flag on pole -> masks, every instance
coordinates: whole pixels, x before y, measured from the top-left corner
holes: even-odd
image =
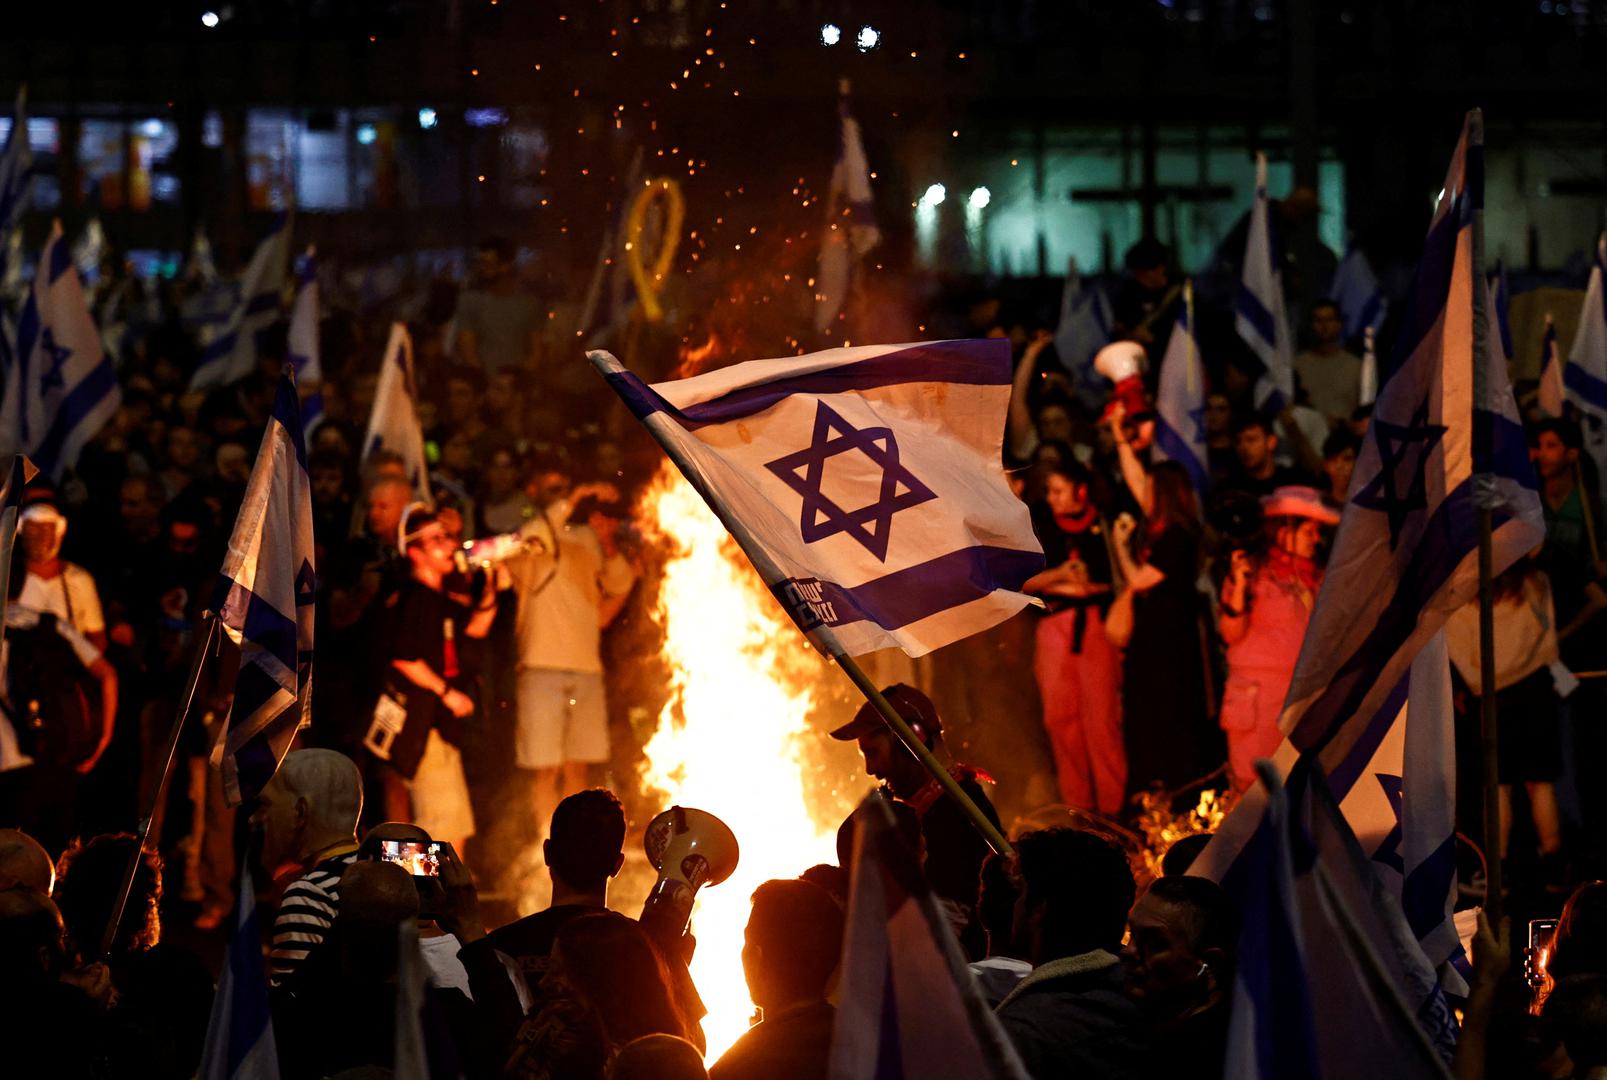
[[[255,796],[274,774],[301,726],[310,722],[316,579],[310,487],[299,403],[292,374],[282,376],[274,404],[220,572],[214,611],[228,638],[239,651],[239,667],[231,709],[212,752],[212,764],[221,767],[224,791],[231,806]]]
[[[1109,342],[1114,318],[1108,297],[1098,282],[1086,279],[1072,258],[1063,285],[1058,323],[1054,335],[1055,351],[1061,363],[1072,375],[1079,390],[1087,392],[1092,403],[1102,404],[1106,396],[1106,381],[1091,369],[1093,356]]]
[[[26,453],[41,470],[57,479],[76,463],[82,448],[95,436],[121,405],[121,391],[113,365],[103,352],[102,341],[89,312],[84,291],[58,220],[41,254],[34,281],[18,323],[15,355],[6,373],[4,396],[0,401],[0,442],[9,450]]]
[[[199,1071],[200,1080],[279,1080],[279,1071],[262,945],[261,929],[255,906],[255,886],[243,862],[239,882],[236,923],[212,1005]]]
[[[1563,413],[1563,405],[1566,395],[1564,364],[1557,345],[1557,337],[1552,315],[1548,312],[1545,317],[1545,327],[1542,339],[1538,403],[1540,411],[1550,417],[1560,417]]]
[[[920,1080],[938,1076],[960,1080],[1025,1080],[1027,1073],[1012,1043],[983,999],[945,919],[926,884],[913,854],[899,835],[883,796],[872,794],[855,813],[850,893],[840,968],[839,999],[827,1073],[831,1080]]]
[[[364,442],[363,463],[365,470],[374,453],[383,450],[401,455],[418,499],[432,505],[422,431],[415,404],[417,400],[412,343],[405,323],[395,322],[387,345]]]
[[[1331,298],[1338,305],[1343,320],[1345,340],[1350,341],[1362,335],[1364,330],[1377,329],[1382,323],[1387,311],[1387,301],[1369,261],[1359,247],[1352,246],[1336,268],[1330,289]]]
[[[1563,373],[1567,397],[1579,410],[1585,445],[1600,470],[1607,469],[1607,292],[1604,288],[1603,276],[1607,263],[1607,233],[1599,239],[1576,334]]]
[[[1034,601],[1017,590],[1044,562],[1025,507],[1008,489],[1000,461],[1011,376],[1009,343],[993,339],[834,349],[805,356],[742,363],[688,379],[645,385],[604,351],[589,357],[729,529],[773,592],[816,644],[831,655],[857,654],[896,645],[914,657],[996,624]]]
[[[1376,352],[1376,331],[1369,326],[1363,333],[1363,350],[1362,363],[1359,374],[1358,405],[1366,407],[1372,406],[1376,401],[1378,382],[1378,368]]]
[[[1255,387],[1255,404],[1264,414],[1273,415],[1294,402],[1294,391],[1291,340],[1286,318],[1280,266],[1270,220],[1267,184],[1267,162],[1264,154],[1257,153],[1255,168],[1255,198],[1251,213],[1241,274],[1241,281],[1235,301],[1235,329],[1261,363],[1264,369]]]
[[[845,303],[857,260],[880,242],[870,183],[870,176],[859,125],[850,112],[847,81],[842,84],[839,102],[840,129],[835,163],[830,180],[815,291],[815,329],[822,334],[828,332]]]
[[[288,271],[290,234],[288,215],[280,215],[269,234],[257,247],[241,278],[239,295],[227,318],[216,326],[202,328],[200,360],[188,386],[191,391],[210,389],[237,381],[254,371],[257,358],[257,335],[279,319],[281,291]]]
[[[12,121],[4,143],[0,148],[0,235],[9,235],[27,206],[34,176],[34,165],[29,137],[26,107],[26,86],[20,88],[16,97]]]
[[[1284,780],[1271,762],[1258,762],[1264,813],[1225,886],[1240,897],[1242,921],[1225,1058],[1221,1074],[1227,1080],[1274,1080],[1285,1077],[1337,1077],[1448,1078],[1448,1044],[1434,1042],[1425,1031],[1454,1031],[1454,1019],[1441,996],[1427,1016],[1401,988],[1410,978],[1402,957],[1390,950],[1392,911],[1343,817],[1338,812],[1313,759],[1302,759]]]
[[[1538,492],[1499,343],[1488,284],[1477,261],[1475,234],[1482,220],[1482,126],[1474,111],[1458,143],[1410,293],[1392,365],[1385,371],[1368,434],[1360,451],[1343,517],[1280,720],[1287,739],[1274,761],[1282,772],[1309,758],[1357,834],[1384,835],[1371,852],[1375,877],[1386,888],[1395,880],[1378,868],[1396,871],[1402,934],[1376,946],[1413,963],[1398,986],[1421,1016],[1438,1014],[1435,968],[1455,956],[1448,940],[1447,897],[1455,876],[1449,812],[1453,779],[1447,676],[1440,631],[1449,615],[1475,597],[1478,587],[1479,508],[1487,504],[1493,511],[1493,571],[1498,574],[1545,536]],[[1199,872],[1226,882],[1263,818],[1267,796],[1259,786],[1248,792],[1198,862]],[[1389,758],[1390,739],[1398,740],[1398,757]]]
[[[308,435],[323,418],[322,377],[320,355],[320,326],[319,293],[315,247],[309,246],[299,269],[299,285],[292,309],[287,342],[290,362],[295,372],[298,385],[310,385],[310,390],[303,399],[301,407],[304,430]]]
[[[1204,422],[1206,390],[1204,373],[1189,316],[1189,306],[1185,305],[1179,316],[1161,364],[1155,400],[1156,421],[1154,445],[1157,459],[1176,461],[1187,470],[1197,492],[1204,494],[1210,479]]]

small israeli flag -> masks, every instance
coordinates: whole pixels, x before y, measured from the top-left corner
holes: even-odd
[[[190,391],[205,390],[235,382],[251,373],[257,361],[257,335],[280,319],[280,295],[288,271],[290,233],[287,215],[281,215],[254,253],[241,279],[239,297],[225,320],[218,324],[202,327],[200,360],[189,384]]]
[[[822,334],[829,331],[846,301],[855,264],[863,255],[880,242],[871,189],[869,170],[858,123],[850,112],[846,84],[839,99],[840,132],[836,159],[830,181],[815,292],[815,329]]]
[[[1255,407],[1267,416],[1275,415],[1285,407],[1294,403],[1294,392],[1291,339],[1286,316],[1280,268],[1270,220],[1267,184],[1267,162],[1264,154],[1257,153],[1255,169],[1255,199],[1251,212],[1239,288],[1235,300],[1235,329],[1264,367],[1255,389]]]
[[[200,1080],[279,1080],[278,1061],[262,947],[262,931],[255,905],[255,887],[246,865],[242,864],[239,885],[236,923],[212,1005],[199,1071]]]
[[[1353,245],[1337,266],[1330,288],[1330,296],[1340,309],[1344,325],[1344,333],[1346,341],[1353,341],[1369,329],[1376,330],[1382,323],[1387,312],[1388,304],[1370,262],[1360,248]]]
[[[298,385],[308,388],[302,401],[302,414],[305,433],[309,434],[323,418],[322,378],[320,356],[320,326],[319,295],[315,247],[309,246],[299,269],[299,284],[292,310],[288,334],[289,360],[295,372]]]
[[[1541,412],[1550,417],[1562,416],[1566,392],[1563,361],[1558,348],[1557,336],[1552,316],[1548,311],[1545,317],[1545,328],[1543,333],[1541,351],[1541,369],[1538,392],[1538,405]]]
[[[9,450],[26,453],[42,471],[58,479],[77,462],[80,452],[120,408],[121,392],[114,366],[104,353],[101,339],[88,308],[85,293],[58,220],[41,254],[35,277],[18,323],[15,355],[6,373],[4,397],[0,401],[0,442]]]
[[[292,375],[283,376],[220,572],[214,610],[223,630],[240,654],[232,708],[212,752],[212,763],[222,769],[224,791],[231,806],[255,796],[277,770],[300,727],[310,722],[316,576],[310,486],[299,403]]]
[[[1607,465],[1607,291],[1604,287],[1604,271],[1607,267],[1607,233],[1599,239],[1576,334],[1563,373],[1567,397],[1578,408],[1586,446],[1600,470]]]
[[[1204,493],[1210,482],[1204,420],[1206,389],[1204,373],[1189,316],[1189,304],[1179,315],[1161,364],[1155,401],[1156,411],[1155,452],[1158,459],[1176,461],[1187,470],[1197,492]]]
[[[417,414],[412,342],[405,323],[395,322],[392,327],[364,441],[363,464],[365,470],[372,455],[381,450],[397,453],[403,459],[418,499],[432,505],[422,429]]]

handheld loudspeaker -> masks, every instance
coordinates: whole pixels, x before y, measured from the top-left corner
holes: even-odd
[[[660,872],[646,902],[639,922],[662,943],[675,943],[685,934],[697,891],[705,885],[716,885],[727,879],[739,863],[739,847],[735,836],[726,824],[713,814],[696,809],[674,806],[652,819],[644,834],[644,847],[650,863]]]
[[[1130,417],[1148,411],[1141,377],[1146,363],[1146,352],[1140,344],[1130,341],[1118,341],[1101,348],[1094,358],[1093,365],[1096,372],[1110,380],[1115,385],[1112,403],[1106,407],[1105,416],[1110,415],[1114,403],[1121,402]]]

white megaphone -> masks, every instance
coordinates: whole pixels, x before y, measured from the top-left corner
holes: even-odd
[[[1112,403],[1106,407],[1105,416],[1109,415],[1115,403],[1120,402],[1125,408],[1128,415],[1132,416],[1145,412],[1148,406],[1144,394],[1142,376],[1147,360],[1147,355],[1142,345],[1132,341],[1118,341],[1101,348],[1094,358],[1093,365],[1096,372],[1110,380],[1115,385]]]
[[[720,818],[701,810],[673,806],[650,821],[644,836],[644,847],[650,862],[660,874],[644,905],[640,922],[661,944],[674,945],[684,936],[689,922],[696,893],[703,885],[716,885],[727,879],[739,864],[739,847],[735,835]]]

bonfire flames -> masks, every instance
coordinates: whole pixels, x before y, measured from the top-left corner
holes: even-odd
[[[835,830],[851,806],[821,790],[819,770],[810,763],[821,690],[841,678],[819,654],[809,649],[723,527],[692,487],[667,462],[641,504],[644,527],[658,539],[665,560],[653,617],[663,631],[663,659],[669,671],[668,699],[644,752],[643,787],[664,793],[659,805],[677,804],[712,812],[735,830],[741,849],[740,863],[730,880],[700,891],[692,927],[698,943],[691,971],[709,1012],[703,1023],[711,1061],[746,1031],[753,1013],[740,959],[752,891],[765,879],[794,877],[811,864],[835,861]],[[839,790],[854,787],[840,757],[835,764]]]

